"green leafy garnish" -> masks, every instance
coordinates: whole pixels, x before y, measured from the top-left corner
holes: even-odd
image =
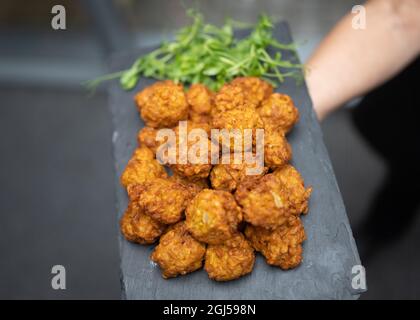
[[[153,78],[160,80],[168,79],[188,85],[195,83],[202,83],[214,90],[218,89],[226,82],[240,76],[252,76],[261,77],[275,86],[277,81],[282,83],[286,77],[292,77],[299,78],[302,65],[284,59],[280,50],[287,50],[296,53],[295,44],[284,44],[277,41],[273,36],[273,21],[266,15],[261,15],[257,23],[248,36],[240,40],[234,38],[234,27],[245,24],[228,19],[224,25],[220,27],[205,23],[202,15],[194,10],[188,10],[187,13],[193,20],[192,24],[181,29],[177,32],[174,42],[163,42],[159,48],[143,56],[139,57],[129,69],[111,74],[92,80],[87,83],[88,88],[94,88],[104,81],[119,78],[122,89],[129,90],[134,88],[141,76]],[[267,49],[277,49],[274,55],[270,55]]]

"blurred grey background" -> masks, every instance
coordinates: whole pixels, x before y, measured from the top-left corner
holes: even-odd
[[[118,230],[114,204],[114,176],[111,149],[112,125],[107,106],[107,94],[103,87],[90,97],[80,83],[108,72],[108,62],[113,53],[156,44],[188,21],[185,15],[185,6],[190,6],[192,1],[163,0],[143,1],[125,0],[45,1],[2,0],[0,7],[0,214],[0,299],[58,299],[95,298],[116,299],[120,298],[117,237]],[[304,62],[332,26],[357,3],[353,0],[204,0],[196,1],[209,22],[220,23],[228,16],[247,22],[255,22],[259,12],[265,12],[288,21],[295,41],[299,44],[299,56]],[[355,228],[362,221],[371,199],[382,182],[384,174],[384,165],[359,136],[350,121],[348,109],[344,108],[326,120],[322,125],[327,146],[329,150],[351,223]],[[420,298],[420,258],[416,244],[420,243],[420,222],[418,218],[410,230],[401,240],[378,254],[366,264],[369,290],[361,299],[407,299]],[[51,290],[51,267],[57,264],[65,265],[67,273],[67,289],[62,291]],[[66,7],[67,29],[55,31],[51,27],[51,9],[57,3]]]

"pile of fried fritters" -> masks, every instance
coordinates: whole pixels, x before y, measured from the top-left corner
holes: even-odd
[[[171,81],[160,81],[144,89],[135,96],[136,105],[146,125],[138,134],[138,146],[121,176],[121,183],[128,191],[129,205],[120,222],[122,233],[127,240],[141,244],[151,244],[159,240],[150,258],[159,265],[164,279],[192,272],[201,268],[203,264],[210,278],[219,281],[233,280],[252,272],[255,259],[254,249],[264,256],[268,264],[285,269],[295,268],[302,261],[302,243],[306,238],[300,215],[308,213],[308,202],[312,188],[305,188],[303,180],[297,170],[289,164],[292,156],[292,150],[285,137],[300,117],[298,110],[289,96],[273,92],[273,87],[268,83],[256,77],[242,77],[224,85],[218,92],[212,92],[203,84],[193,84],[186,92],[182,86]],[[167,171],[156,159],[156,153],[161,143],[156,140],[157,131],[162,128],[173,128],[179,144],[181,138],[177,127],[182,120],[188,120],[188,130],[199,127],[209,133],[212,128],[223,129],[264,129],[264,165],[259,175],[246,175],[249,163],[233,161],[229,164],[193,163],[179,163],[168,165],[174,175],[168,176]],[[255,152],[255,144],[250,149],[242,152]]]

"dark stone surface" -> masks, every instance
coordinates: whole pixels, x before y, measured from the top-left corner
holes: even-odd
[[[120,291],[118,271],[119,265],[117,237],[118,233],[115,223],[115,195],[112,170],[111,118],[106,107],[107,95],[100,93],[88,99],[86,91],[82,88],[73,89],[56,87],[32,86],[14,86],[10,84],[0,83],[0,94],[2,101],[0,112],[0,144],[1,148],[0,191],[0,299],[114,299],[119,297]],[[66,290],[55,290],[51,288],[52,267],[59,264],[66,268]]]
[[[122,298],[131,299],[354,299],[361,293],[351,288],[351,271],[353,266],[361,263],[359,258],[341,196],[323,139],[321,130],[313,110],[305,85],[298,85],[292,80],[288,80],[279,87],[277,91],[286,93],[292,97],[299,109],[301,117],[298,123],[288,138],[293,148],[293,164],[301,173],[307,185],[312,185],[314,190],[310,202],[310,213],[303,220],[307,234],[307,240],[304,244],[304,259],[302,264],[294,270],[284,271],[268,266],[260,255],[258,256],[253,273],[241,279],[226,283],[219,283],[209,280],[204,270],[189,275],[169,280],[163,279],[158,268],[152,264],[149,257],[154,246],[143,246],[129,243],[120,236]],[[115,83],[110,88],[110,104],[115,130],[113,136],[117,191],[117,209],[119,218],[123,213],[127,204],[127,197],[125,191],[119,184],[118,179],[136,145],[136,134],[143,124],[138,115],[133,103],[134,92],[125,92]],[[126,68],[137,55],[147,52],[143,50],[136,53],[116,56],[113,60],[112,67],[116,69]],[[276,27],[276,37],[284,42],[291,42],[291,37],[287,25],[283,23]],[[136,90],[151,84],[152,80],[142,79]]]

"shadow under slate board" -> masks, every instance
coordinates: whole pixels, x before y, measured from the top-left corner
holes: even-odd
[[[231,282],[219,283],[208,279],[206,272],[202,270],[183,276],[168,280],[162,278],[159,268],[151,262],[149,257],[154,247],[138,245],[128,242],[119,234],[119,242],[121,265],[122,298],[127,299],[357,299],[361,291],[352,289],[352,266],[361,264],[341,196],[323,139],[321,130],[313,110],[305,84],[297,84],[291,79],[280,85],[276,90],[291,95],[300,112],[300,120],[288,137],[293,149],[293,164],[301,173],[307,186],[313,186],[313,193],[311,197],[309,214],[302,217],[308,239],[304,243],[303,262],[297,269],[286,271],[267,265],[262,257],[258,254],[253,272],[249,275]],[[116,173],[117,211],[119,220],[127,206],[127,196],[124,188],[119,185],[119,178],[131,155],[136,146],[136,135],[143,124],[134,105],[133,97],[136,92],[155,81],[150,79],[142,79],[134,91],[124,92],[116,81],[109,86],[110,97],[109,106],[112,113],[114,128],[113,138]],[[112,60],[112,69],[119,70],[127,68],[139,55],[147,53],[150,49],[144,49],[133,53],[115,55]],[[274,31],[277,38],[286,44],[292,41],[287,23],[279,23]]]

